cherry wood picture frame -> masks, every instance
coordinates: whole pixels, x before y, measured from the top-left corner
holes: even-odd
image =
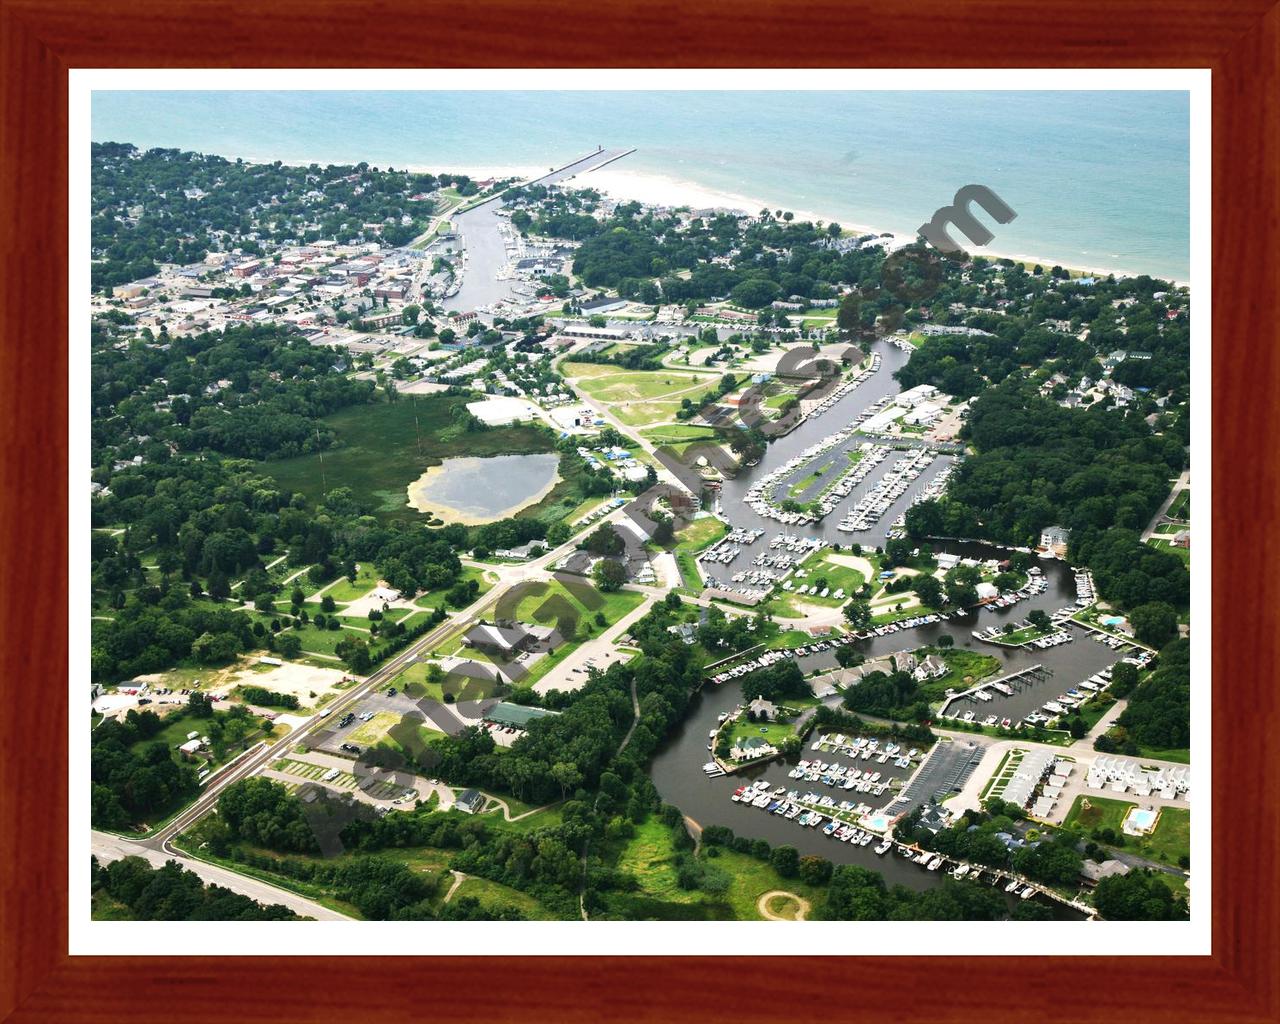
[[[0,312],[5,326],[0,341],[0,637],[0,1020],[13,1022],[390,1021],[417,1019],[495,1021],[755,1021],[838,1006],[906,1021],[1280,1021],[1278,816],[1269,740],[1277,726],[1277,574],[1269,563],[1277,528],[1279,404],[1277,219],[1280,215],[1280,8],[1264,0],[1170,0],[1166,3],[892,0],[883,3],[741,0],[733,5],[505,0],[474,5],[316,0],[165,2],[158,0],[0,0],[3,107],[0,150]],[[1060,958],[900,957],[683,958],[447,957],[437,948],[424,957],[70,957],[67,952],[67,662],[68,69],[94,67],[952,67],[970,67],[1199,67],[1212,69],[1213,141],[1213,779],[1213,952],[1207,957]]]

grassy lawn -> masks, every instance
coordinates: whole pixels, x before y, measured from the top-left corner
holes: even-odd
[[[275,479],[285,491],[299,492],[318,503],[326,491],[347,486],[357,495],[375,501],[377,516],[418,524],[426,518],[407,504],[407,487],[428,468],[454,456],[486,456],[554,451],[554,437],[548,429],[531,426],[514,426],[469,433],[459,430],[452,421],[454,411],[468,402],[465,396],[434,395],[347,408],[322,420],[337,435],[340,445],[323,453],[323,473],[318,453],[256,464],[259,471]],[[538,507],[555,498],[554,490]]]
[[[709,427],[685,424],[666,424],[640,431],[641,436],[658,446],[665,445],[680,446],[699,441],[715,441],[717,437],[716,431]]]
[[[1139,757],[1185,764],[1190,764],[1190,753],[1188,748],[1159,749],[1139,746]]]
[[[1163,807],[1160,811],[1156,829],[1149,835],[1139,837],[1124,835],[1124,849],[1154,861],[1172,866],[1179,866],[1179,858],[1190,854],[1190,810],[1185,808]],[[1118,835],[1122,833],[1122,824],[1129,810],[1138,805],[1134,802],[1082,795],[1076,798],[1064,822],[1064,826],[1085,834],[1092,834],[1101,829],[1110,829]]]
[[[709,547],[729,532],[728,526],[716,517],[705,517],[693,521],[675,535],[674,554],[685,586],[693,593],[700,593],[703,588],[701,577],[696,564],[696,555]]]
[[[469,582],[473,580],[478,584],[477,598],[488,592],[496,582],[497,576],[489,571],[473,565],[464,564],[458,577],[458,582]],[[425,593],[414,601],[415,605],[423,609],[431,609],[444,604],[444,593],[454,585]]]
[[[716,374],[669,370],[651,371],[628,370],[605,364],[586,364],[569,362],[562,365],[562,371],[566,376],[574,378],[581,391],[601,405],[606,407],[626,425],[637,427],[651,426],[673,420],[685,397],[696,405],[700,404],[702,395],[713,387],[718,378]]]
[[[555,920],[556,918],[533,897],[518,890],[487,879],[469,876],[454,892],[452,900],[455,901],[463,897],[472,897],[477,899],[483,907],[492,910],[512,908],[520,912],[526,918],[532,920]]]
[[[1171,552],[1183,560],[1186,564],[1190,564],[1191,556],[1191,552],[1189,548],[1182,547],[1173,545],[1170,540],[1159,536],[1153,536],[1146,543],[1163,551]]]
[[[495,694],[498,688],[496,684],[488,681],[446,677],[440,681],[433,682],[428,679],[429,664],[425,662],[415,662],[394,678],[392,684],[403,690],[408,695],[415,698],[427,697],[444,703],[449,696],[456,699],[465,688],[468,699],[481,699]],[[477,654],[477,660],[491,660]]]
[[[789,496],[793,498],[797,498],[820,480],[826,473],[825,467],[813,471],[789,487]]]
[[[671,841],[671,831],[655,816],[636,827],[636,833],[624,846],[617,867],[637,878],[642,893],[649,897],[673,903],[695,905],[711,898],[699,891],[680,889],[676,875],[676,854]],[[775,889],[796,894],[815,905],[822,892],[795,879],[784,879],[767,864],[752,857],[720,847],[712,858],[705,849],[701,857],[704,863],[726,872],[733,881],[723,898],[732,909],[734,918],[741,920],[763,920],[756,905],[763,894]]]
[[[789,892],[808,900],[815,909],[822,898],[823,889],[808,885],[795,878],[791,879],[783,878],[768,864],[746,854],[720,848],[718,856],[704,860],[728,872],[733,880],[725,898],[733,909],[735,920],[764,920],[757,907],[759,899],[764,893],[774,890]]]
[[[1168,518],[1183,521],[1189,521],[1191,504],[1191,491],[1189,486],[1175,498],[1166,514]]]
[[[1009,645],[1019,645],[1057,631],[1056,627],[1051,626],[1044,629],[1030,625],[1012,631],[995,638],[994,642]]]
[[[779,750],[788,737],[794,734],[794,728],[790,721],[772,722],[750,722],[745,715],[730,723],[725,723],[729,728],[729,737],[731,749],[738,741],[753,737],[760,737]]]
[[[930,648],[926,653],[935,654],[946,662],[949,670],[947,674],[935,680],[928,680],[919,685],[921,692],[931,701],[944,699],[947,688],[959,690],[967,689],[981,679],[998,672],[1001,663],[999,659],[993,656],[956,648],[944,649]]]
[[[336,603],[343,604],[352,602],[368,593],[377,583],[379,577],[375,566],[371,563],[358,563],[356,580],[354,584],[346,577],[342,577],[327,589],[324,594],[333,598]]]

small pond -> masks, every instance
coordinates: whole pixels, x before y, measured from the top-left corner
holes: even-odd
[[[408,487],[408,502],[411,507],[449,523],[478,525],[506,518],[543,499],[559,480],[558,468],[560,457],[557,453],[486,456],[446,458],[440,465],[431,467]]]

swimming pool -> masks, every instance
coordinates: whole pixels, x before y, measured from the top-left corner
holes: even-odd
[[[1100,619],[1102,625],[1113,626],[1122,625],[1125,621],[1124,617],[1118,616],[1107,616]]]
[[[1124,831],[1131,834],[1145,834],[1151,832],[1154,828],[1159,811],[1134,807],[1129,812],[1123,824]]]

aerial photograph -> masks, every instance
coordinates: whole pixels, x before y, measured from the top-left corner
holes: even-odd
[[[78,780],[90,839],[91,921],[930,921],[1055,922],[1178,921],[1191,920],[1191,123],[1187,91],[348,91],[94,91],[91,104],[87,273],[88,360],[74,360],[91,407],[88,480],[71,488],[90,525],[86,637],[71,702],[90,770]]]

